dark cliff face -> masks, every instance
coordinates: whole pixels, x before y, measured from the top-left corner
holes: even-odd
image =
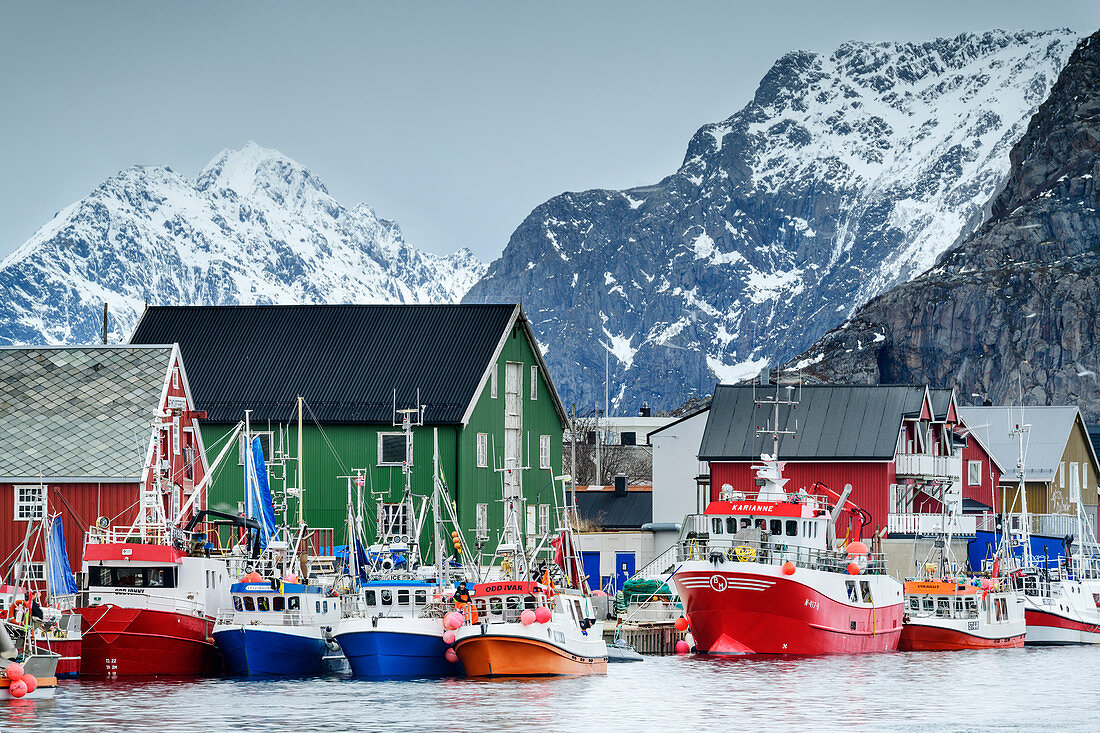
[[[1077,39],[1067,32],[1007,33],[998,31],[914,44],[847,43],[830,55],[795,51],[779,60],[763,79],[751,103],[728,119],[703,126],[691,139],[681,169],[654,185],[623,191],[595,190],[559,195],[536,208],[515,230],[503,254],[466,296],[466,302],[523,302],[564,398],[584,406],[603,401],[606,347],[612,406],[629,413],[643,402],[668,410],[693,397],[710,394],[715,381],[735,381],[801,352],[865,301],[930,266],[962,234],[968,233],[1008,170],[1008,153],[1056,78]]]
[[[1100,31],[1078,45],[1047,99],[1031,120],[1026,133],[1011,151],[1011,168],[1002,190],[993,198],[989,218],[978,231],[947,252],[933,269],[866,304],[851,320],[822,339],[791,365],[801,364],[809,377],[826,381],[913,382],[956,387],[966,400],[976,393],[1000,402],[1079,405],[1089,420],[1100,416],[1100,188]]]

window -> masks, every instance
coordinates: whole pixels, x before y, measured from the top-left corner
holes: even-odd
[[[539,441],[540,467],[542,469],[550,469],[551,465],[550,450],[550,435],[541,435]]]
[[[770,530],[769,530],[772,535],[781,535],[783,531],[783,524],[782,520],[776,519],[771,519],[770,522]]]
[[[300,608],[300,596],[292,596],[288,598],[287,607],[289,611],[298,611]]]
[[[845,582],[848,599],[853,602],[858,602],[856,587],[855,581],[851,580],[846,580]]]
[[[528,538],[528,546],[532,548],[535,546],[536,536],[537,506],[531,505],[526,508],[526,531]]]
[[[427,594],[426,590],[416,590],[414,594],[414,600],[415,604],[420,605],[426,604],[427,600]]]
[[[279,612],[284,611],[285,607],[285,599],[282,595],[273,597],[273,602],[272,606],[274,611]]]
[[[100,587],[145,587],[168,588],[176,587],[177,568],[149,567],[110,567],[96,566],[89,568],[89,585]]]
[[[636,432],[630,431],[625,431],[620,434],[620,444],[624,446],[635,446],[637,443],[637,437]]]
[[[240,596],[233,596],[233,602],[235,610],[239,611],[243,611],[243,605]]]
[[[537,400],[538,369],[537,365],[531,367],[530,400]]]
[[[246,596],[243,600],[244,600],[244,609],[247,611],[255,611],[255,603],[254,598],[250,596]]]
[[[1065,463],[1063,460],[1059,465],[1058,475],[1059,477],[1059,488],[1065,488]]]
[[[176,456],[181,454],[180,427],[180,420],[178,416],[174,416],[172,424],[172,432],[173,452]]]
[[[397,596],[397,600],[398,604],[403,605],[408,605],[410,601],[410,594],[409,590],[403,590],[398,590]]]
[[[498,365],[494,364],[490,376],[490,397],[494,399],[498,397]]]
[[[45,514],[45,487],[41,485],[16,485],[14,489],[15,503],[15,520],[40,520]]]
[[[476,465],[483,468],[488,467],[487,457],[488,447],[488,433],[478,433],[476,437]]]
[[[392,592],[388,590],[383,590],[380,594],[381,601],[382,605],[392,605]]]
[[[46,581],[45,574],[44,563],[36,562],[31,562],[24,564],[16,564],[14,570],[15,578],[24,581]]]
[[[968,476],[968,486],[981,486],[982,482],[982,461],[971,460],[967,462]]]
[[[272,456],[273,434],[271,431],[252,432],[252,439],[260,437],[261,447],[266,460],[270,460]],[[245,436],[242,432],[238,439],[239,455],[238,465],[244,465],[244,461],[247,451],[245,443]]]
[[[174,367],[172,371],[172,383],[173,389],[179,389],[179,367]]]
[[[722,519],[715,517],[712,520],[712,533],[717,535],[723,533],[723,526]]]
[[[550,530],[550,504],[541,504],[539,507],[539,530],[540,534],[545,535],[549,534]]]
[[[406,458],[406,446],[404,433],[380,433],[378,437],[378,466],[401,466]],[[411,459],[408,465],[412,465]]]
[[[786,536],[792,537],[797,536],[798,532],[798,524],[797,520],[786,520],[785,527],[785,532]]]
[[[873,602],[870,583],[869,581],[860,581],[860,588],[862,596],[863,602],[867,603],[871,603]]]
[[[270,610],[269,602],[269,598],[265,596],[261,596],[257,598],[257,607],[259,611],[263,611],[265,612]]]
[[[372,606],[378,605],[377,604],[376,592],[373,590],[365,590],[365,601],[367,605]]]
[[[408,535],[412,534],[410,518],[407,511],[407,503],[383,503],[378,505],[378,521],[377,526],[380,537],[399,535]]]
[[[487,517],[488,509],[488,504],[484,503],[480,503],[476,505],[476,534],[478,539],[488,539],[488,521]]]
[[[726,521],[726,529],[727,533],[731,534],[735,534],[738,530],[737,525],[737,517],[729,517]]]
[[[1081,467],[1081,482],[1082,496],[1088,488],[1088,462],[1082,462]],[[1076,502],[1078,498],[1074,497],[1074,501]]]
[[[183,449],[185,477],[189,480],[194,480],[194,466],[196,454],[194,444],[194,435],[193,428],[185,428],[183,435]]]

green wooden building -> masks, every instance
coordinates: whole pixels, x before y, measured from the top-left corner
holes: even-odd
[[[200,427],[211,463],[247,409],[253,434],[260,434],[270,464],[274,489],[298,484],[296,398],[304,398],[301,464],[305,521],[312,527],[333,528],[337,545],[346,542],[344,527],[349,476],[363,475],[365,496],[377,496],[385,505],[377,511],[397,514],[412,534],[412,521],[397,508],[404,489],[405,440],[396,411],[422,406],[422,426],[413,428],[412,483],[414,494],[429,495],[432,487],[434,433],[438,435],[438,461],[468,542],[491,553],[504,520],[502,467],[519,466],[517,482],[525,503],[521,519],[539,533],[548,530],[554,520],[553,476],[562,473],[562,439],[567,417],[521,306],[515,305],[319,305],[311,306],[222,306],[148,307],[130,340],[136,344],[178,344],[186,360],[197,409],[208,412]],[[216,472],[209,493],[209,507],[236,512],[243,499],[243,441],[238,441]],[[297,499],[288,499],[288,513],[297,517]],[[428,521],[420,540],[430,542]]]

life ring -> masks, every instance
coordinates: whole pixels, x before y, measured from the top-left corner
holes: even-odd
[[[757,553],[756,549],[750,546],[744,545],[733,548],[738,561],[743,562],[751,562],[755,560]]]
[[[8,611],[5,609],[0,609],[0,620],[6,619],[8,616]]]

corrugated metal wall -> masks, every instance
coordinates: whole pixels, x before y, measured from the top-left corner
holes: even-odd
[[[846,484],[851,484],[853,489],[850,499],[872,516],[872,524],[864,530],[864,538],[886,525],[889,497],[889,486],[893,479],[893,463],[867,463],[787,462],[783,475],[790,479],[787,485],[788,490],[808,489],[817,480],[840,494]],[[715,463],[711,465],[711,497],[715,500],[723,484],[730,484],[734,489],[749,492],[755,491],[755,473],[750,470],[753,463]],[[838,526],[838,534],[843,537],[846,525]]]
[[[61,513],[67,549],[71,566],[75,573],[80,570],[85,534],[98,517],[105,516],[115,524],[130,524],[136,519],[139,490],[138,484],[96,483],[92,484],[54,484],[48,486],[47,506],[49,513]],[[27,527],[26,521],[14,521],[15,501],[12,484],[0,484],[0,562],[0,577],[7,578],[11,563],[9,556],[17,551],[23,541]],[[40,540],[33,558],[37,563],[43,559],[43,547]]]

